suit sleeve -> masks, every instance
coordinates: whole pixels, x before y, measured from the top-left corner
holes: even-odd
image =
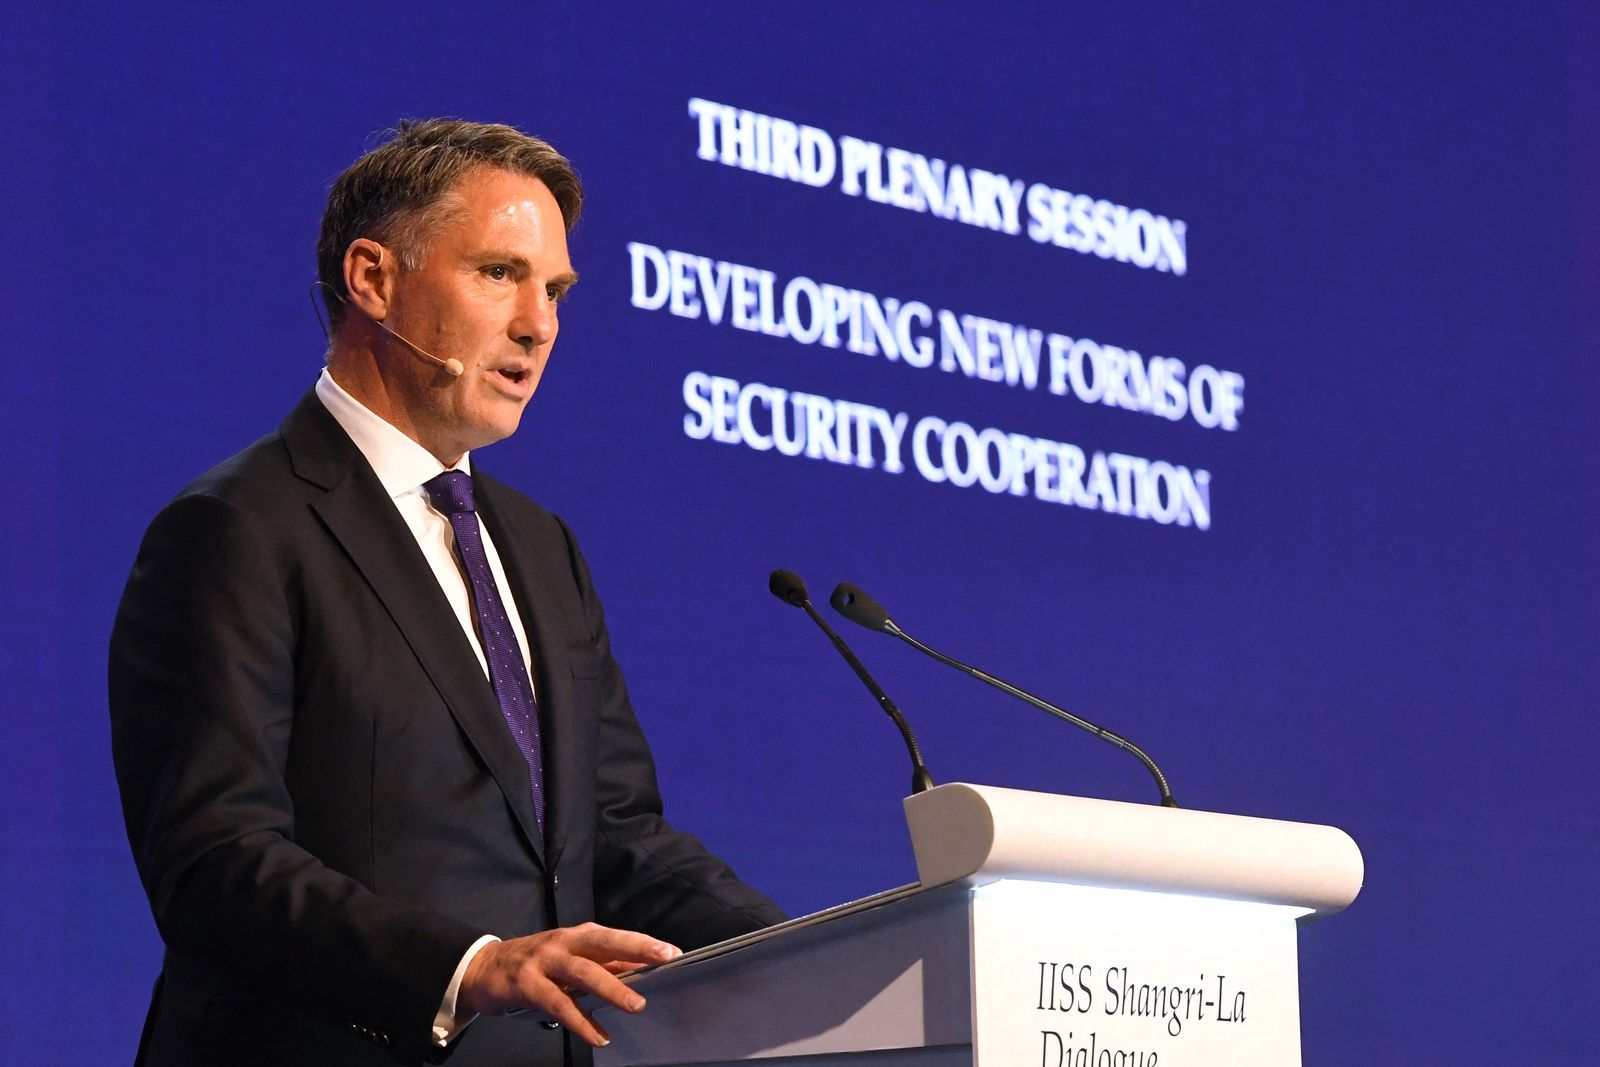
[[[375,895],[354,880],[327,867],[295,843],[295,811],[284,775],[292,754],[299,630],[292,558],[259,529],[259,522],[220,497],[193,493],[177,499],[154,521],[140,549],[113,629],[109,673],[113,753],[127,826],[138,870],[169,951],[202,961],[272,996],[288,998],[336,1023],[388,1035],[389,1049],[401,1061],[419,1061],[426,1051],[439,998],[464,950],[483,932],[447,917]]]
[[[597,920],[604,924],[643,931],[690,949],[783,921],[785,914],[763,894],[742,882],[728,865],[707,850],[696,838],[673,828],[665,818],[652,755],[630,703],[620,668],[612,656],[602,608],[584,559],[563,524],[584,609],[600,683],[594,895]]]

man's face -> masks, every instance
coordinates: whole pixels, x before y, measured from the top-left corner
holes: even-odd
[[[392,290],[387,326],[442,359],[458,358],[465,372],[455,378],[395,342],[385,360],[393,421],[443,462],[454,463],[462,453],[511,436],[540,379],[558,331],[557,306],[576,279],[569,260],[563,219],[557,202],[542,181],[519,174],[483,166],[467,174],[453,192],[459,208],[449,213],[428,247],[422,269],[400,272]]]

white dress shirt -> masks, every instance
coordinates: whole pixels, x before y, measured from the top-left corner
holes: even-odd
[[[316,385],[316,395],[361,451],[417,541],[473,649],[487,678],[491,672],[477,632],[468,584],[455,549],[453,529],[447,516],[433,508],[424,484],[448,469],[435,456],[351,396],[324,370]],[[506,606],[525,666],[532,664],[525,628],[511,596],[502,561],[490,534],[478,521],[483,545],[502,602]],[[454,468],[470,475],[470,453],[464,454]]]
[[[491,674],[477,631],[467,580],[455,550],[454,535],[449,519],[433,507],[424,484],[448,469],[430,452],[359,402],[337,383],[325,367],[314,389],[319,399],[365,457],[418,543],[487,677]],[[466,951],[447,986],[434,1021],[435,1044],[445,1045],[464,1029],[474,1016],[457,1019],[456,1005],[460,984],[469,964],[483,946],[499,938],[485,934]],[[515,605],[500,556],[488,531],[479,520],[479,529],[489,566],[507,613],[532,685],[531,659],[526,631]],[[470,475],[470,454],[464,454],[454,467]]]

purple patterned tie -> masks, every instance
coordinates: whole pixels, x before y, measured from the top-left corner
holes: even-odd
[[[499,595],[486,555],[475,510],[471,477],[462,471],[449,470],[428,481],[424,486],[435,508],[450,519],[457,551],[466,571],[474,610],[492,684],[510,731],[528,765],[533,805],[538,824],[543,830],[544,804],[537,707],[528,673],[515,634]]]

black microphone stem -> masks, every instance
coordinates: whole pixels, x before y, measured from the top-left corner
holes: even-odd
[[[797,605],[824,631],[840,654],[890,717],[902,736],[913,764],[912,793],[919,793],[934,787],[934,782],[924,763],[919,747],[907,722],[898,708],[870,675],[854,653],[837,633],[816,610],[808,597]]]
[[[955,660],[934,649],[908,634],[890,619],[885,618],[882,630],[893,635],[947,666],[980,680],[1101,738],[1135,756],[1153,776],[1160,790],[1162,806],[1179,807],[1172,794],[1166,777],[1150,756],[1134,743],[1118,734],[1049,703],[984,671]]]
[[[886,693],[871,676],[844,641],[815,609],[800,577],[790,571],[780,569],[772,572],[769,578],[769,591],[777,598],[794,607],[801,608],[824,633],[897,727],[905,743],[913,765],[912,794],[919,793],[935,787],[935,783],[925,765],[917,743],[907,721]]]

